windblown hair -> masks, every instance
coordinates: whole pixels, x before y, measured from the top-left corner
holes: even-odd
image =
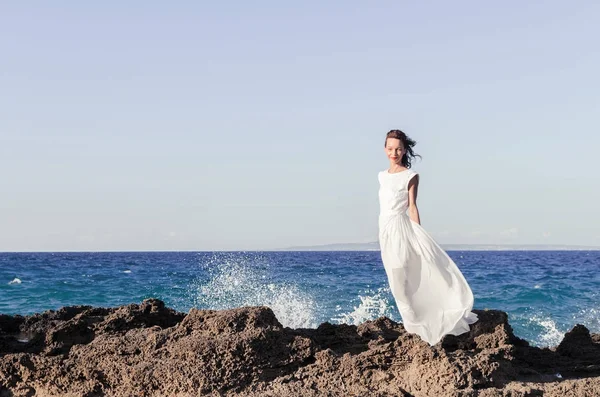
[[[421,156],[413,152],[413,148],[416,144],[416,142],[407,136],[403,131],[399,130],[391,130],[387,133],[385,141],[384,148],[387,144],[388,138],[392,138],[399,139],[402,143],[406,151],[401,160],[402,165],[407,168],[411,168],[412,159],[417,157],[421,158]]]

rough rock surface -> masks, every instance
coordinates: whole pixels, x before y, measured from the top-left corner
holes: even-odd
[[[323,323],[316,329],[284,329],[268,307],[247,307],[220,311],[192,309],[187,315],[165,307],[163,302],[151,299],[144,302],[116,308],[68,307],[26,317],[0,315],[0,396],[234,396],[481,396],[600,396],[600,335],[593,335],[582,325],[576,325],[556,348],[535,348],[514,335],[504,312],[493,310],[475,310],[480,319],[469,332],[460,336],[447,336],[433,347],[405,331],[402,325],[384,317],[355,326]]]

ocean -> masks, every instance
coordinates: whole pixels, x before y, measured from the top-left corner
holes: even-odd
[[[282,324],[289,327],[316,328],[321,322],[356,324],[382,316],[401,321],[390,291],[378,251],[303,251],[293,252],[275,251],[249,252],[115,252],[79,253],[0,253],[0,313],[25,315],[70,305],[88,305],[108,307],[140,302],[147,298],[158,298],[174,309],[185,312],[192,308],[222,309],[252,305],[265,305],[271,307]],[[448,251],[471,286],[475,297],[474,309],[498,309],[507,312],[516,335],[537,346],[553,346],[559,343],[566,332],[579,323],[600,334],[600,251]]]

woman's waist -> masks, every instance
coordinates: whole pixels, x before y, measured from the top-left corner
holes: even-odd
[[[379,217],[387,217],[400,216],[402,215],[407,216],[407,209],[409,208],[401,208],[397,209],[381,209],[379,215]]]

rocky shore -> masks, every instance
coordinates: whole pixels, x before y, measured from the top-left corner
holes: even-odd
[[[592,334],[582,325],[575,326],[557,347],[540,349],[515,336],[504,312],[493,310],[475,310],[480,320],[473,325],[470,332],[459,337],[448,336],[432,348],[417,336],[407,334],[402,325],[385,318],[365,322],[359,326],[322,324],[316,329],[292,329],[283,327],[268,307],[247,307],[220,311],[192,309],[187,315],[165,307],[162,301],[151,299],[141,303],[114,308],[75,306],[25,317],[0,315],[0,396],[299,396],[600,396],[600,335]]]

